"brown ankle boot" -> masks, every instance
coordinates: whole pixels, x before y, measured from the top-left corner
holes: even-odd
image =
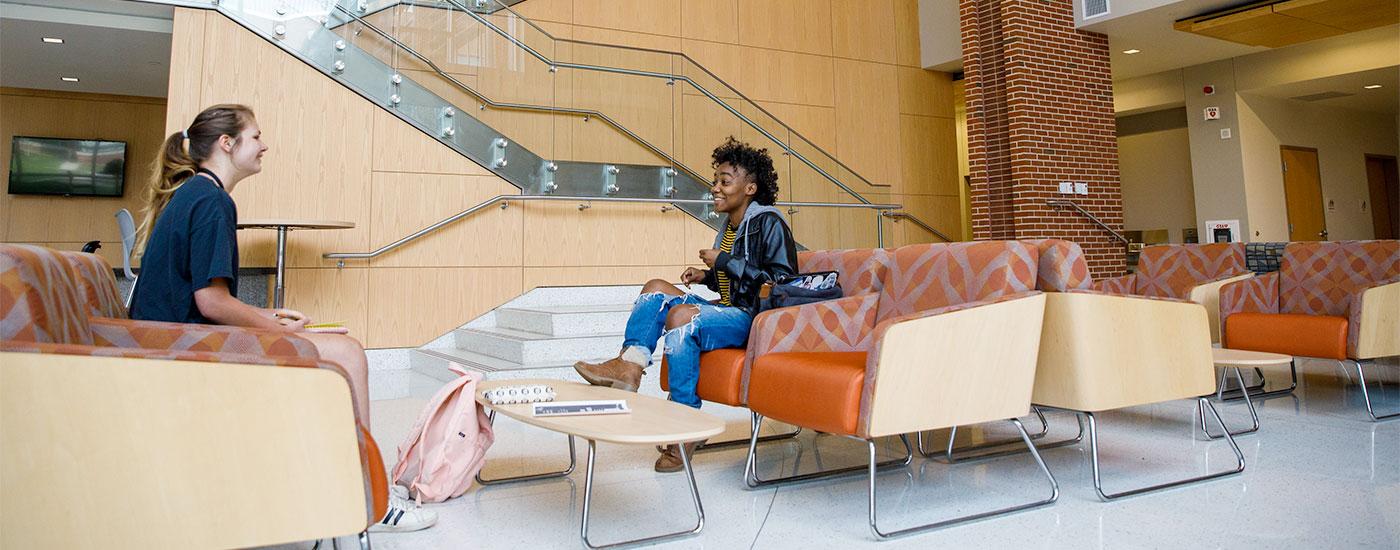
[[[667,446],[655,463],[654,468],[656,472],[663,473],[672,473],[684,470],[684,463],[680,454],[679,445],[672,444]],[[687,453],[693,460],[695,450],[703,445],[704,441],[685,443]]]
[[[636,392],[643,374],[643,370],[641,366],[618,357],[601,363],[594,364],[580,361],[574,364],[575,370],[587,381],[593,385],[609,387],[625,391]]]

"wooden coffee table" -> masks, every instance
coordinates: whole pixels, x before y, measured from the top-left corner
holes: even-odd
[[[704,524],[704,514],[689,456],[684,445],[680,446],[682,460],[697,517],[697,523],[692,529],[596,546],[588,537],[594,468],[597,442],[645,445],[662,445],[703,440],[722,433],[725,425],[719,418],[682,405],[657,398],[619,390],[555,379],[510,379],[483,382],[478,388],[476,401],[489,410],[489,418],[493,424],[497,412],[527,424],[568,435],[570,462],[565,470],[487,480],[478,473],[476,480],[483,485],[499,484],[569,476],[576,464],[574,437],[581,437],[589,441],[580,533],[585,545],[591,548],[607,548],[699,534]],[[537,384],[550,385],[556,392],[556,401],[601,400],[625,400],[632,411],[627,414],[545,417],[534,417],[532,404],[493,405],[483,397],[483,393],[496,387]]]
[[[1291,365],[1294,357],[1281,354],[1233,349],[1213,348],[1212,353],[1215,366],[1222,369],[1217,385],[1216,398],[1222,402],[1226,400],[1225,393],[1227,374],[1232,371],[1240,388],[1240,392],[1249,410],[1252,420],[1252,428],[1229,432],[1232,436],[1256,432],[1260,428],[1259,418],[1249,390],[1245,383],[1240,368],[1252,368],[1257,369],[1268,366]],[[1202,429],[1210,439],[1217,439],[1224,436],[1212,435],[1205,426],[1204,411],[1202,411]]]

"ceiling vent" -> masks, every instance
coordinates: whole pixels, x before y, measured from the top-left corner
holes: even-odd
[[[1083,0],[1083,18],[1088,19],[1109,14],[1110,9],[1109,4],[1109,0]]]
[[[1351,96],[1355,94],[1332,91],[1293,97],[1290,99],[1308,102],[1313,102],[1330,99]]]

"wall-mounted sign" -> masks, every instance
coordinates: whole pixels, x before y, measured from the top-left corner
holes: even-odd
[[[1211,120],[1220,120],[1220,107],[1211,106],[1204,109],[1204,119],[1208,121]]]
[[[1205,233],[1207,242],[1240,242],[1240,224],[1239,220],[1214,220],[1205,222]]]

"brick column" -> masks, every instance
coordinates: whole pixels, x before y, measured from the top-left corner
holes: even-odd
[[[1105,35],[1075,29],[1072,0],[960,0],[961,32],[966,94],[973,230],[976,239],[1064,238],[1082,245],[1095,278],[1118,275],[1126,270],[1122,243],[1072,209],[1058,209],[1044,204],[1051,197],[1073,200],[1117,231],[1122,231],[1122,212],[1108,39]],[[1090,195],[1057,195],[1059,181],[1087,182]]]

